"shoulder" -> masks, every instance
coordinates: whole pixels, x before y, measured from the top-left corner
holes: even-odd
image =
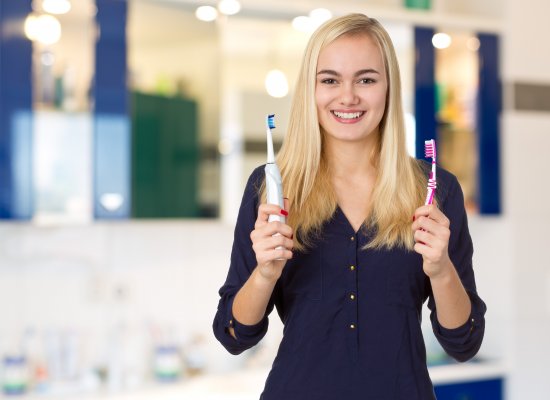
[[[259,192],[263,183],[265,179],[265,164],[257,167],[252,171],[248,179],[247,185],[246,186],[246,190],[254,190],[255,192]]]
[[[260,192],[265,178],[264,165],[256,167],[249,175],[244,191],[242,204],[248,204],[252,203],[258,206]]]

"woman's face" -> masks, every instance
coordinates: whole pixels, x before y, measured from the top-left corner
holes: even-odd
[[[381,51],[372,39],[364,34],[359,35],[347,35],[339,38],[324,48],[320,53],[317,66],[315,97],[319,121],[322,129],[327,136],[327,140],[348,141],[361,141],[372,140],[378,132],[378,127],[385,110],[386,95],[388,86]]]

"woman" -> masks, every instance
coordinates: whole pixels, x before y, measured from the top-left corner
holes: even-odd
[[[284,335],[261,399],[390,399],[423,400],[435,398],[426,363],[426,354],[420,324],[422,303],[428,300],[434,334],[448,354],[462,362],[477,354],[483,337],[485,305],[477,295],[472,265],[472,246],[460,187],[455,177],[443,170],[438,170],[437,206],[422,206],[426,191],[428,164],[409,157],[406,152],[399,69],[394,49],[388,34],[376,20],[360,14],[352,14],[329,21],[314,33],[306,49],[295,93],[287,135],[278,157],[287,203],[284,210],[265,203],[263,168],[256,169],[249,179],[240,208],[228,277],[220,292],[221,298],[213,326],[216,337],[234,355],[256,345],[267,331],[269,314],[275,306],[285,326]],[[268,214],[287,214],[288,225],[277,222],[268,222]]]

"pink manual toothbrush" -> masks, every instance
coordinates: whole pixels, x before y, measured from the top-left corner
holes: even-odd
[[[425,202],[425,205],[432,204],[437,185],[436,176],[436,148],[435,139],[425,140],[425,157],[432,159],[431,167],[431,171],[429,176],[427,188],[427,194]]]

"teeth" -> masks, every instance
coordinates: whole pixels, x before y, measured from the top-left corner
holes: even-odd
[[[363,113],[364,112],[347,113],[343,112],[333,111],[333,112],[338,118],[349,119],[359,118]]]

